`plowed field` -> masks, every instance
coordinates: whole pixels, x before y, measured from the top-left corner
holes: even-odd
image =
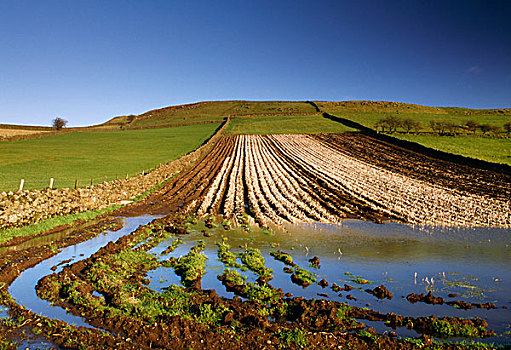
[[[428,157],[355,133],[342,134],[296,135],[248,135],[224,136],[207,156],[192,169],[169,184],[165,191],[153,199],[153,212],[162,213],[171,208],[202,215],[219,214],[239,224],[256,222],[264,227],[280,226],[285,223],[315,222],[336,223],[343,218],[355,218],[380,222],[387,220],[411,224],[439,226],[469,226],[509,227],[511,223],[511,176],[473,168]]]

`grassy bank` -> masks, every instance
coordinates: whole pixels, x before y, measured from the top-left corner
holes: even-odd
[[[390,116],[397,117],[400,121],[407,119],[420,123],[420,130],[406,133],[403,126],[399,126],[396,132],[390,133],[394,137],[409,141],[415,142],[427,147],[442,151],[492,162],[511,165],[511,139],[504,129],[504,124],[511,122],[511,109],[475,109],[444,107],[431,107],[394,102],[352,101],[345,102],[317,102],[318,107],[323,111],[342,118],[350,120],[372,129],[376,129],[377,122]],[[454,132],[439,136],[438,130],[431,129],[430,122],[447,123],[459,126],[465,125],[469,121],[482,125],[488,125],[496,128],[496,131],[492,131],[485,134],[479,129],[472,131],[457,127],[455,132],[459,135],[453,136]]]
[[[511,138],[493,138],[467,135],[454,137],[450,136],[420,135],[406,134],[393,134],[393,136],[409,141],[415,142],[420,144],[437,150],[479,159],[491,162],[500,163],[511,165]]]
[[[183,105],[173,106],[152,110],[137,116],[124,116],[116,117],[102,125],[127,128],[152,127],[166,125],[173,125],[185,123],[196,122],[212,121],[216,120],[220,121],[227,116],[256,115],[262,114],[266,115],[285,114],[311,114],[316,112],[314,108],[309,104],[304,102],[276,101],[217,101],[213,102],[202,102]]]
[[[21,178],[25,179],[25,189],[42,188],[47,186],[51,177],[55,179],[54,186],[61,187],[74,187],[75,178],[79,180],[78,186],[84,186],[90,184],[90,178],[95,179],[94,183],[104,181],[106,175],[108,179],[113,179],[117,176],[125,177],[127,173],[131,175],[153,167],[160,163],[167,162],[195,149],[215,131],[219,124],[198,125],[158,129],[115,131],[76,132],[36,139],[0,143],[0,191],[17,190]]]
[[[320,115],[307,115],[303,116],[266,116],[244,117],[239,117],[232,119],[225,133],[234,134],[290,134],[313,133],[338,133],[352,131],[356,131],[341,124],[324,118]]]
[[[16,237],[27,237],[36,236],[44,232],[46,232],[58,226],[72,224],[79,220],[84,220],[86,221],[91,220],[99,216],[113,211],[119,208],[121,206],[112,206],[108,208],[99,210],[95,210],[63,216],[59,216],[48,219],[38,223],[36,223],[18,228],[12,228],[0,231],[0,244],[3,244]]]

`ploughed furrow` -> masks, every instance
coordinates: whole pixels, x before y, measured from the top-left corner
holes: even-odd
[[[235,160],[231,152],[231,147],[228,148],[229,152],[223,160],[219,158],[218,162],[223,163],[210,185],[208,190],[203,199],[197,211],[198,215],[213,214],[219,212],[222,202],[224,198],[227,185],[227,180],[229,177]],[[230,145],[235,144],[231,138]]]
[[[348,202],[341,200],[335,195],[327,190],[318,179],[310,178],[308,173],[298,165],[294,163],[273,144],[272,152],[275,163],[281,166],[283,172],[287,175],[288,179],[296,184],[298,189],[299,199],[313,209],[321,214],[322,219],[317,221],[332,222],[339,221],[339,217],[344,217],[351,215],[352,211],[347,206]],[[264,138],[263,142],[271,144],[270,139]]]
[[[335,216],[331,215],[321,207],[319,203],[309,196],[301,187],[291,169],[285,169],[279,161],[279,159],[274,150],[269,143],[267,139],[262,139],[264,146],[261,153],[263,162],[268,165],[268,171],[273,174],[277,189],[284,195],[287,195],[293,210],[297,216],[307,221],[334,221],[336,220]]]
[[[287,223],[314,222],[337,223],[344,218],[357,218],[379,222],[387,220],[417,224],[455,226],[478,226],[511,227],[511,200],[484,194],[484,188],[471,191],[445,185],[450,182],[442,180],[436,182],[433,174],[426,180],[397,171],[392,170],[396,165],[384,166],[375,161],[364,161],[361,155],[353,155],[355,147],[344,153],[342,143],[335,143],[327,137],[306,135],[240,135],[222,137],[203,160],[168,184],[159,202],[154,203],[155,208],[174,208],[203,216],[220,214],[237,224],[257,223],[266,228]],[[391,158],[381,158],[398,163],[398,155]]]
[[[388,170],[421,180],[468,192],[487,195],[494,198],[507,199],[511,197],[511,179],[510,175],[479,169],[427,156],[402,147],[396,146],[360,133],[345,133],[343,134],[319,134],[312,136],[328,144],[342,153]]]
[[[154,205],[156,206],[167,207],[173,207],[187,205],[189,210],[197,210],[196,206],[200,204],[211,186],[213,185],[217,173],[220,172],[224,161],[232,152],[234,146],[233,139],[222,137],[215,145],[211,151],[198,163],[188,171],[182,174],[175,180],[167,185],[162,195],[162,200]]]
[[[228,186],[227,191],[224,196],[223,206],[221,210],[228,219],[232,219],[234,216],[237,222],[239,217],[240,219],[243,212],[240,212],[239,206],[244,206],[244,197],[242,181],[243,177],[242,175],[243,169],[243,157],[244,151],[243,146],[237,138],[233,166],[231,169],[228,179]]]
[[[265,197],[265,192],[262,188],[262,181],[259,177],[260,170],[258,171],[257,167],[258,163],[255,158],[258,156],[255,146],[255,141],[254,137],[248,136],[238,136],[241,138],[245,139],[246,155],[247,155],[245,164],[246,174],[245,178],[248,191],[249,206],[251,211],[254,215],[257,222],[264,226],[269,227],[268,223],[273,223],[281,226],[285,221],[277,214],[278,210],[276,206]]]
[[[269,137],[280,143],[282,150],[297,163],[301,163],[317,176],[332,185],[344,188],[351,194],[360,200],[366,202],[368,207],[390,213],[398,213],[410,223],[419,224],[458,226],[499,226],[508,227],[511,223],[510,201],[458,190],[435,184],[432,180],[428,182],[405,176],[365,162],[342,153],[335,149],[327,146],[313,137],[304,135],[274,135]]]
[[[392,213],[383,206],[374,205],[373,201],[369,200],[364,200],[363,195],[355,192],[332,177],[329,169],[335,165],[332,160],[328,158],[328,154],[319,154],[315,156],[323,159],[322,163],[311,164],[307,159],[316,152],[312,149],[302,149],[303,145],[292,137],[286,138],[277,138],[272,136],[268,136],[284,156],[292,163],[302,171],[303,176],[312,180],[313,184],[314,190],[327,199],[326,205],[337,215],[372,220],[378,222],[382,220],[389,219],[397,221],[404,221],[403,217],[397,213]],[[329,204],[334,204],[333,209]]]

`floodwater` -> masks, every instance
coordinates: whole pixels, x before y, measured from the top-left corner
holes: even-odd
[[[327,298],[357,306],[368,307],[381,312],[392,312],[406,316],[456,316],[468,318],[479,317],[487,320],[490,328],[500,335],[483,341],[511,344],[511,336],[503,334],[511,330],[511,229],[494,229],[482,228],[466,229],[415,227],[391,223],[379,224],[348,219],[341,225],[314,224],[286,226],[280,233],[268,235],[255,228],[249,233],[238,229],[226,231],[220,227],[209,230],[213,237],[207,238],[200,232],[206,228],[199,225],[193,229],[191,234],[179,237],[185,242],[163,258],[185,256],[191,247],[201,240],[206,243],[207,271],[201,282],[204,289],[215,289],[220,296],[233,297],[233,293],[226,291],[216,277],[224,271],[224,265],[218,260],[216,243],[226,237],[233,252],[240,252],[249,247],[260,249],[266,261],[266,265],[274,270],[274,278],[270,284],[294,295],[310,298]],[[55,256],[23,272],[10,286],[9,291],[18,303],[39,314],[80,326],[91,327],[85,320],[38,298],[34,288],[40,278],[52,273],[51,267],[71,258],[70,264],[86,258],[108,243],[134,231],[140,225],[144,225],[156,218],[149,216],[124,218],[124,227],[117,231],[108,231],[88,241],[64,249]],[[296,264],[317,274],[318,281],[324,278],[331,284],[348,284],[356,288],[339,296],[329,288],[313,285],[303,288],[292,283],[289,275],[283,272],[284,264],[272,258],[268,253],[278,249],[291,254]],[[405,298],[409,293],[426,293],[431,290],[436,295],[449,300],[463,300],[470,303],[494,302],[499,308],[495,310],[474,309],[461,310],[445,305],[410,304]],[[158,292],[172,284],[180,284],[180,279],[171,268],[159,268],[148,273],[149,287]],[[395,295],[391,300],[378,300],[363,289],[384,285]],[[149,251],[158,255],[178,238],[172,237]],[[389,331],[383,323],[362,321],[380,332]],[[310,267],[308,260],[315,256],[320,257],[320,269]],[[397,334],[403,336],[418,336],[415,332],[401,328]],[[248,281],[255,281],[256,277],[251,271],[241,272],[248,277]],[[373,283],[359,285],[355,282],[355,278],[363,278]],[[6,317],[6,310],[0,308],[0,317]],[[459,294],[455,299],[447,297],[449,293]],[[348,294],[358,300],[346,300]],[[59,265],[55,272],[62,270]]]
[[[215,289],[220,296],[233,297],[233,293],[226,291],[216,277],[223,272],[224,266],[218,259],[216,243],[226,236],[233,252],[243,251],[247,246],[260,249],[266,261],[266,265],[274,270],[274,278],[270,284],[294,295],[310,298],[327,298],[357,306],[366,307],[385,313],[390,312],[406,316],[455,316],[467,318],[479,317],[488,321],[490,328],[497,332],[500,336],[486,339],[485,342],[511,343],[511,337],[503,333],[511,331],[511,230],[494,228],[448,228],[412,227],[393,223],[381,224],[352,220],[339,225],[313,224],[288,226],[284,232],[270,236],[256,231],[248,233],[238,230],[225,231],[220,228],[215,229],[211,238],[202,237],[200,226],[189,235],[181,237],[185,242],[164,258],[183,256],[201,239],[207,244],[204,252],[208,257],[206,273],[202,280],[202,288]],[[305,289],[292,283],[289,275],[283,272],[284,264],[270,256],[269,252],[278,249],[291,254],[296,264],[317,274],[318,278],[340,285],[348,284],[356,288],[339,296],[329,288],[312,285]],[[428,291],[447,300],[461,300],[471,303],[493,302],[499,308],[495,310],[476,309],[462,310],[446,305],[410,304],[405,297],[411,293],[427,293]],[[181,279],[170,269],[160,268],[148,274],[150,288],[160,291],[171,284],[179,284]],[[373,289],[383,283],[395,296],[390,300],[379,300],[363,290],[369,288]],[[381,332],[390,331],[383,323],[362,321]],[[172,242],[174,237],[152,249],[152,253],[159,254]],[[320,269],[310,267],[308,260],[315,256],[320,257]],[[417,336],[415,332],[401,328],[397,334],[404,336]],[[358,277],[373,282],[361,286],[353,281]],[[248,281],[255,281],[256,276],[247,270]],[[357,301],[345,299],[348,293],[355,297]],[[447,296],[451,293],[458,294],[454,299]]]
[[[48,302],[39,298],[36,293],[35,287],[41,278],[54,272],[59,273],[65,264],[58,265],[64,261],[71,259],[68,263],[71,264],[89,257],[96,252],[102,247],[115,240],[136,230],[140,225],[144,225],[156,218],[148,215],[139,217],[129,218],[122,219],[124,225],[120,230],[114,231],[107,231],[87,241],[62,249],[58,254],[51,258],[43,261],[33,267],[23,271],[17,279],[13,282],[9,288],[9,292],[18,304],[23,306],[38,314],[54,319],[59,319],[73,325],[93,328],[82,318],[71,314],[62,308],[53,306]],[[56,272],[51,270],[52,266],[57,266]]]

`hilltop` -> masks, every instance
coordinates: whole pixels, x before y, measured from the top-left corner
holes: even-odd
[[[314,115],[318,113],[315,107],[308,101],[252,101],[235,100],[231,101],[210,101],[171,106],[150,110],[138,115],[117,116],[101,124],[84,127],[74,127],[66,128],[67,131],[101,130],[118,128],[129,129],[167,127],[219,122],[228,116],[234,118],[238,117],[269,116],[297,116]],[[485,109],[474,109],[458,107],[432,107],[415,104],[387,101],[314,101],[322,112],[341,114],[363,120],[368,116],[379,117],[389,115],[412,115],[416,118],[426,118],[452,120],[463,120],[472,118],[480,122],[491,121],[501,125],[511,118],[511,108]],[[0,131],[10,130],[10,134],[16,134],[17,130],[21,134],[48,132],[54,131],[53,127],[0,124]]]

